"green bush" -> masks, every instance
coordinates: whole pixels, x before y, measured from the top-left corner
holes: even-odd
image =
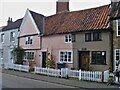
[[[23,64],[24,51],[21,47],[16,47],[18,48],[14,48],[12,52],[13,57],[15,62],[15,64]]]
[[[51,68],[55,68],[55,64],[54,60],[47,59],[46,62],[46,67]]]
[[[113,76],[109,76],[107,85],[113,85],[114,83],[114,81]]]

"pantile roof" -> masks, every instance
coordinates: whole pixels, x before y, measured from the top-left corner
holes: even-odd
[[[109,18],[110,9],[109,6],[111,5],[106,5],[102,6],[94,8],[84,10],[76,11],[68,12],[64,12],[58,13],[54,15],[46,17],[45,22],[45,35],[58,34],[63,33],[76,32],[88,30],[106,30],[108,28]]]

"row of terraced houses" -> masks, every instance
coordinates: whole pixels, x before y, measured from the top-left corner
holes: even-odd
[[[7,63],[11,64],[16,62],[13,60],[12,51],[14,47],[22,47],[25,51],[23,62],[23,64],[27,65],[43,67],[46,67],[46,59],[48,55],[49,54],[53,56],[55,63],[56,69],[57,67],[57,63],[63,62],[66,63],[65,67],[68,68],[72,68],[86,70],[94,70],[103,71],[109,69],[112,71],[116,69],[120,60],[120,2],[111,2],[111,4],[93,8],[77,11],[69,11],[69,0],[66,1],[68,2],[59,2],[62,0],[58,0],[56,3],[56,14],[49,16],[45,16],[43,15],[27,9],[25,14],[23,18],[19,19],[14,22],[13,22],[11,17],[10,19],[9,17],[7,26],[4,26],[0,28],[0,59],[3,63]],[[27,55],[28,57],[28,55],[32,57],[28,60]]]

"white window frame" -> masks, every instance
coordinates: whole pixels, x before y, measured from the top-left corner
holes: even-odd
[[[26,54],[24,55],[24,60],[29,61],[27,60],[32,61],[34,61],[35,57],[35,52],[31,51],[25,51],[25,53],[29,54],[27,53],[31,53],[29,52],[34,53],[34,55],[33,59],[31,59],[25,58],[26,56],[25,57]]]
[[[119,37],[120,35],[119,35],[118,34],[118,20],[120,20],[119,18],[117,21],[116,19],[116,29],[117,37],[118,35]]]
[[[1,42],[4,43],[5,35],[3,32],[1,35]]]
[[[116,61],[116,56],[119,56],[120,59],[120,49],[115,49],[114,52],[114,69],[116,70],[118,66],[116,66],[117,60]],[[119,55],[116,55],[116,51],[119,51]]]
[[[26,45],[31,45],[33,44],[33,36],[27,36],[25,39],[26,39],[25,42]],[[32,44],[29,43],[31,42],[28,42],[28,37],[30,37],[31,40],[32,38]],[[26,42],[27,42],[27,43],[26,44]]]
[[[67,43],[71,43],[72,41],[72,34],[65,34],[64,37],[64,42]],[[66,42],[66,35],[68,38],[68,42]],[[69,35],[71,38],[71,42],[69,37]]]
[[[11,42],[15,42],[15,31],[14,31],[10,33],[10,40]],[[12,38],[14,38],[13,41]],[[13,33],[13,34],[12,34]],[[12,35],[11,35],[12,34]]]
[[[67,63],[70,64],[68,63],[73,63],[73,54],[72,50],[60,50],[59,52],[59,62]],[[62,61],[60,60],[61,58],[61,54],[60,53],[62,52],[71,52],[71,61],[70,62],[68,61]]]

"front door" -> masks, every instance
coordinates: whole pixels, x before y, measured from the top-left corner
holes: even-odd
[[[83,52],[79,52],[79,69],[84,70],[89,70],[89,52],[85,52],[87,51]]]
[[[47,53],[46,52],[42,52],[42,67],[46,67],[46,59]]]

